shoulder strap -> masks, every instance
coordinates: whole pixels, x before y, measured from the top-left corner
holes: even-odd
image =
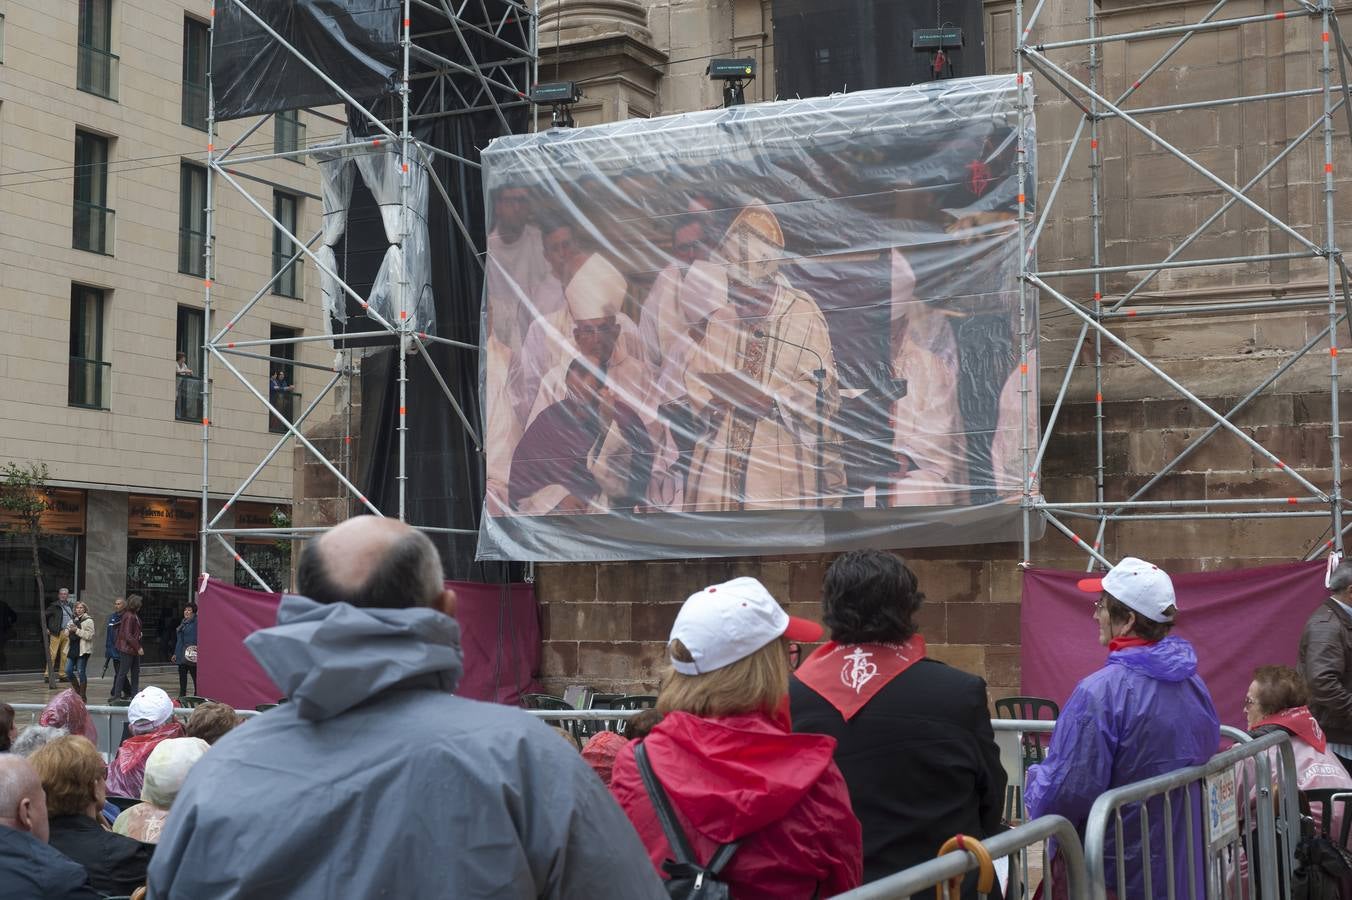
[[[698,865],[686,838],[676,819],[666,794],[651,767],[643,740],[635,744],[634,755],[643,783],[669,843],[677,857],[677,862],[693,865]]]
[[[716,878],[730,861],[738,847],[738,842],[734,841],[720,846],[715,852],[707,868],[708,873]]]

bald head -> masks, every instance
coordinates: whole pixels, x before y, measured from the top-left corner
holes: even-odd
[[[345,602],[357,607],[394,608],[442,605],[444,587],[440,559],[435,547],[426,535],[395,519],[372,516],[359,516],[341,523],[307,546],[298,567],[298,589],[301,594],[320,603]]]
[[[38,774],[27,759],[13,754],[2,754],[0,758],[0,826],[30,833],[45,843],[48,838],[47,813],[44,791]]]

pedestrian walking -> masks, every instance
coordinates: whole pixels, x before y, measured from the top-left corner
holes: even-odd
[[[193,686],[193,693],[197,694],[196,677],[198,652],[197,641],[197,632],[198,626],[195,607],[191,603],[184,608],[182,622],[177,626],[175,648],[170,660],[178,665],[180,691],[178,697],[186,696],[187,676],[191,675]]]
[[[116,683],[118,673],[121,667],[121,662],[115,646],[117,634],[126,606],[125,598],[117,597],[114,601],[114,612],[108,617],[105,632],[105,662],[102,674],[106,678],[109,664],[113,664],[114,672],[114,683]]]
[[[83,699],[87,701],[87,671],[88,661],[93,649],[96,632],[96,626],[84,602],[78,602],[74,605],[72,621],[67,628],[69,644],[68,656],[65,672],[73,690]]]
[[[111,699],[130,699],[139,692],[139,674],[141,658],[144,652],[142,642],[142,624],[139,614],[142,604],[141,595],[133,594],[126,598],[126,607],[119,625],[115,646],[122,662],[113,690]]]

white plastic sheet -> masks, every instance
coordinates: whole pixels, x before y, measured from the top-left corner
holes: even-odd
[[[1021,315],[1018,286],[1019,145],[1027,149],[1028,184],[1034,173],[1032,115],[1019,142],[1017,105],[1032,87],[996,76],[498,138],[482,154],[490,226],[484,306],[484,400],[488,483],[479,557],[568,561],[802,552],[860,546],[912,546],[1012,539],[1017,533],[1028,449],[1038,442],[1036,364],[1020,355],[1020,328],[1036,335],[1034,303]]]
[[[371,310],[394,326],[409,317],[417,331],[436,333],[436,320],[431,283],[431,265],[427,216],[430,183],[424,167],[412,162],[407,173],[407,223],[404,219],[401,158],[394,144],[353,147],[354,139],[350,131],[317,154],[322,178],[323,242],[316,255],[323,266],[340,274],[338,246],[343,242],[348,227],[354,182],[358,177],[369,190],[380,208],[382,230],[388,245],[366,300]],[[321,282],[326,328],[332,332],[333,320],[346,324],[349,298],[336,279],[322,273]]]

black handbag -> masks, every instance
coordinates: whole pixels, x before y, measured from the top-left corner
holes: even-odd
[[[646,790],[668,841],[677,857],[675,861],[668,859],[662,865],[669,878],[665,883],[669,896],[675,900],[730,900],[731,896],[728,885],[717,878],[730,861],[738,848],[737,841],[719,845],[706,867],[699,865],[676,818],[666,794],[651,767],[643,741],[635,745],[635,760]]]

